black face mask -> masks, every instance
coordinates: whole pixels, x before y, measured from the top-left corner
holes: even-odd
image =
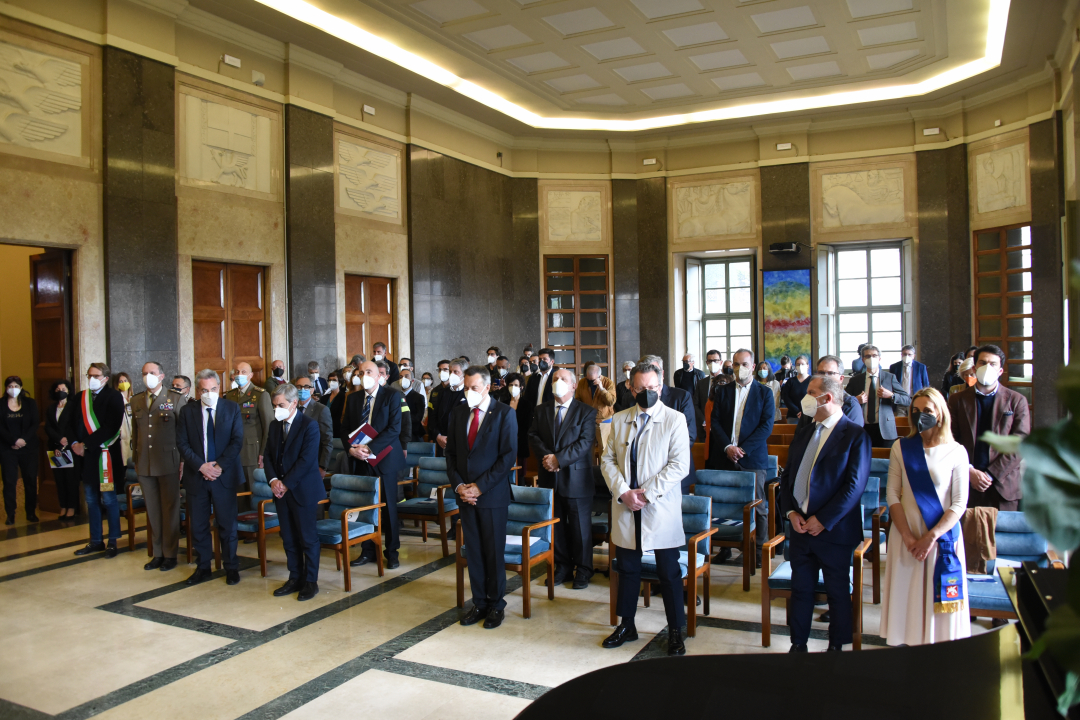
[[[635,398],[638,405],[641,409],[646,410],[654,405],[657,401],[658,394],[652,390],[644,389],[637,394]]]
[[[282,368],[274,368],[273,371],[273,375],[276,377],[282,377],[284,373],[284,369]]]
[[[551,367],[551,363],[546,360],[539,360],[538,367],[541,372],[546,373]]]
[[[690,364],[687,362],[683,362],[682,364],[682,368],[685,372],[690,370]]]
[[[913,425],[917,428],[920,433],[937,426],[939,420],[929,413],[913,410],[910,419]]]
[[[536,363],[530,363],[529,368],[530,368],[530,372],[535,372],[539,369]]]
[[[68,397],[68,393],[65,391],[57,391],[53,393],[53,399],[58,402],[63,400]]]
[[[728,375],[734,375],[733,366],[724,366],[723,369],[723,374]]]

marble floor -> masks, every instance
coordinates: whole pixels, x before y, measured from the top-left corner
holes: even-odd
[[[26,525],[20,512],[19,525],[0,531],[0,604],[7,620],[0,631],[0,718],[131,719],[318,718],[360,708],[373,716],[395,718],[451,718],[464,717],[511,718],[548,689],[594,669],[652,657],[665,657],[665,624],[662,600],[639,610],[637,624],[643,639],[612,651],[599,647],[608,632],[608,580],[599,572],[586,591],[560,587],[552,603],[540,577],[530,584],[533,618],[522,619],[522,587],[516,576],[508,576],[507,619],[497,631],[457,625],[453,557],[444,559],[436,537],[424,543],[409,522],[402,539],[401,567],[380,578],[372,565],[354,569],[350,594],[330,552],[323,551],[318,597],[306,603],[270,595],[287,577],[280,538],[268,542],[268,577],[261,578],[255,544],[240,544],[241,584],[228,588],[220,571],[213,581],[190,588],[183,583],[194,567],[182,565],[171,572],[146,571],[145,533],[138,532],[134,551],[127,551],[126,535],[114,560],[100,554],[78,559],[71,553],[87,541],[88,525],[63,523],[44,512],[40,524]],[[782,602],[773,603],[771,648],[761,648],[759,578],[754,576],[750,592],[742,592],[740,565],[713,566],[710,617],[699,616],[698,635],[686,642],[689,654],[786,652],[789,646]],[[881,607],[872,604],[867,564],[864,647],[870,651],[885,644],[876,636]],[[815,622],[810,651],[826,648],[826,626]]]

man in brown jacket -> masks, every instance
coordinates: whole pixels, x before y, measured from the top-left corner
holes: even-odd
[[[610,429],[610,424],[602,426],[603,421],[610,419],[614,414],[614,406],[617,394],[614,381],[602,374],[600,366],[591,361],[585,364],[584,376],[578,381],[574,398],[596,410],[596,447],[602,453],[606,439],[606,434],[601,428]]]
[[[969,471],[970,482],[969,507],[993,507],[999,510],[1017,511],[1019,501],[1022,497],[1022,472],[1020,455],[1004,455],[977,438],[988,432],[1003,435],[1027,436],[1030,431],[1030,417],[1027,399],[1022,395],[1001,385],[999,381],[1006,359],[1002,350],[994,345],[985,345],[975,352],[976,384],[950,395],[948,401],[953,435],[967,450],[971,467]]]

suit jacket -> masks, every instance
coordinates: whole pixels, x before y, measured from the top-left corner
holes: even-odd
[[[321,376],[312,381],[313,389],[313,394],[323,395],[327,393],[328,389],[328,381]]]
[[[856,398],[845,391],[843,396],[842,411],[845,417],[860,427],[864,427],[864,422],[862,406],[856,399]],[[797,430],[813,422],[813,418],[808,416],[803,416],[798,422]]]
[[[1025,436],[1030,433],[1030,415],[1027,401],[1024,396],[1000,384],[994,399],[990,429],[995,434]],[[969,458],[974,459],[977,424],[976,388],[968,387],[958,392],[953,393],[948,400],[953,435],[967,450]],[[1019,454],[1011,455],[1002,454],[991,446],[989,450],[989,465],[987,471],[993,478],[993,485],[1003,499],[1010,501],[1022,499],[1022,461]]]
[[[277,386],[286,382],[284,378],[279,379],[273,376],[271,370],[266,380],[263,385],[264,390],[268,393],[272,393]]]
[[[694,407],[698,431],[697,439],[703,442],[705,435],[705,410],[714,386],[718,389],[731,382],[729,381],[719,383],[720,379],[731,377],[721,374],[714,379],[712,376],[707,376],[697,383],[692,399]]]
[[[152,394],[147,390],[132,397],[130,404],[132,411],[132,424],[131,441],[134,465],[138,475],[148,477],[175,476],[180,466],[180,456],[176,446],[176,434],[180,410],[187,404],[185,396],[164,384],[147,408],[147,396]]]
[[[320,434],[319,449],[317,456],[318,467],[324,470],[328,468],[332,446],[333,434],[333,424],[329,408],[322,404],[311,399],[303,410],[303,414],[316,422]],[[269,435],[268,433],[267,447],[269,447]],[[271,427],[277,422],[271,422]],[[292,431],[290,427],[290,438]]]
[[[518,430],[515,414],[510,407],[501,403],[489,396],[486,414],[478,430],[471,451],[468,445],[468,424],[471,418],[471,412],[467,404],[460,404],[453,409],[448,430],[447,443],[444,451],[450,487],[453,491],[461,484],[476,483],[481,493],[475,506],[482,508],[507,508],[511,501],[511,471],[517,459],[517,446]]]
[[[854,547],[863,539],[863,518],[860,501],[870,472],[871,446],[869,435],[845,417],[841,416],[824,444],[819,450],[816,463],[811,471],[809,500],[806,514],[802,512],[793,495],[794,481],[815,428],[807,426],[797,430],[790,446],[788,462],[781,477],[781,515],[785,519],[790,511],[798,512],[805,518],[815,515],[826,529],[817,536],[817,540]]]
[[[405,400],[409,410],[409,421],[411,428],[411,435],[412,441],[421,441],[424,436],[424,429],[422,424],[425,413],[425,409],[427,402],[425,395],[421,392],[410,388],[410,392],[404,393]]]
[[[749,469],[766,469],[768,465],[768,439],[772,432],[775,416],[775,404],[771,389],[761,383],[751,380],[748,394],[744,403],[742,420],[737,444],[746,454],[739,462],[740,466]],[[711,427],[709,458],[724,457],[725,448],[733,443],[732,434],[733,430],[737,383],[730,383],[719,388],[713,407]]]
[[[601,375],[601,387],[596,389],[595,394],[592,389],[593,385],[584,377],[579,381],[575,390],[574,399],[596,410],[596,423],[610,418],[614,413],[614,406],[616,399],[616,392],[615,383],[608,377]]]
[[[569,498],[591,497],[594,493],[592,452],[596,441],[596,423],[597,411],[588,405],[573,398],[564,415],[557,438],[555,432],[556,407],[554,402],[543,404],[536,409],[528,435],[530,448],[538,463],[538,482],[540,487],[553,488],[559,495]],[[542,458],[550,453],[555,455],[560,469],[554,473],[544,469],[541,463]]]
[[[123,394],[106,384],[93,398],[93,410],[99,424],[98,430],[92,433],[88,432],[82,416],[83,393],[76,394],[75,398],[69,398],[69,405],[73,400],[76,405],[72,422],[75,430],[75,441],[85,444],[82,478],[86,482],[99,483],[99,464],[101,457],[101,444],[116,436],[120,430],[126,415]],[[109,448],[113,466],[120,475],[117,479],[123,484],[124,463],[122,453],[122,441],[119,437]],[[84,393],[92,392],[86,389]]]
[[[923,363],[913,360],[910,372],[911,374],[911,384],[910,395],[913,395],[925,387],[930,386],[927,369]],[[890,365],[889,370],[902,385],[903,371],[903,363],[901,361]]]
[[[432,436],[432,442],[437,435],[448,436],[451,413],[456,407],[464,402],[464,389],[455,390],[447,386],[437,395],[435,407],[435,432]],[[432,426],[431,420],[429,418],[429,433]]]
[[[74,397],[69,397],[58,419],[56,412],[56,404],[52,405],[45,414],[45,430],[47,437],[47,449],[52,450],[62,449],[61,440],[66,438],[69,445],[76,440],[74,422],[82,419],[75,416],[80,410],[78,403],[79,397],[77,393]]]
[[[321,424],[304,412],[294,414],[293,423],[282,445],[284,422],[275,420],[271,423],[264,459],[265,474],[269,483],[276,479],[282,482],[300,506],[315,505],[327,496],[319,469],[323,441]],[[308,405],[315,405],[327,410],[316,402]]]
[[[542,375],[538,372],[534,372],[528,379],[523,394],[523,402],[518,404],[522,411],[520,419],[525,420],[526,427],[531,427],[532,419],[538,402],[539,390]],[[554,396],[552,388],[554,380],[554,373],[557,368],[553,366],[547,374],[543,389],[542,402],[546,403],[553,400]],[[527,452],[527,447],[521,449],[523,453]]]
[[[401,408],[403,401],[400,393],[388,387],[377,386],[373,401],[370,420],[361,416],[367,393],[363,389],[347,396],[341,430],[341,438],[344,448],[350,448],[348,435],[368,421],[377,433],[377,437],[367,445],[373,455],[378,456],[387,446],[392,449],[376,467],[370,466],[367,462],[353,459],[353,469],[362,474],[377,475],[391,482],[397,482],[398,472],[405,467],[405,460],[400,441],[402,417]]]
[[[697,438],[696,415],[690,398],[690,394],[681,389],[663,385],[660,396],[661,402],[666,406],[683,414],[686,420],[690,447],[692,448]],[[689,474],[683,479],[682,488],[684,492],[689,492],[689,486],[693,483],[696,470],[691,451],[689,463]]]
[[[673,381],[673,386],[677,388],[685,390],[692,394],[701,380],[706,379],[706,374],[701,370],[697,368],[687,371],[680,368],[674,372]],[[690,375],[693,379],[692,384],[694,389],[688,390],[683,385],[686,375]]]
[[[216,461],[223,471],[216,481],[231,490],[244,485],[245,477],[240,457],[244,439],[244,430],[240,406],[224,398],[219,398],[214,414]],[[205,452],[203,442],[203,424],[205,416],[205,406],[201,403],[186,403],[179,414],[176,438],[176,444],[185,467],[183,475],[185,485],[204,480],[198,469],[205,463]]]
[[[882,388],[889,389],[895,394],[889,399],[878,399],[878,423],[882,438],[886,440],[895,440],[898,436],[896,429],[894,407],[899,406],[904,407],[909,406],[911,401],[910,396],[903,388],[898,378],[888,371],[879,370],[879,381]],[[846,392],[853,396],[860,395],[868,386],[866,373],[861,373],[852,377],[846,388]],[[871,423],[865,420],[868,416],[869,410],[868,406],[869,398],[868,403],[863,405],[864,426]]]

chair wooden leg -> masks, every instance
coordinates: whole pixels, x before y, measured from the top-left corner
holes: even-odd
[[[126,514],[127,522],[127,528],[129,551],[134,550],[135,540],[134,512],[129,508]]]
[[[743,592],[749,592],[750,586],[750,577],[753,571],[755,564],[754,559],[751,554],[746,551],[746,548],[744,544],[742,563],[743,565]]]
[[[547,561],[547,571],[548,593],[549,600],[553,601],[555,598],[554,567],[553,557],[549,557]]]
[[[873,604],[880,604],[881,600],[880,587],[880,543],[874,543],[871,561],[872,565],[872,598]]]
[[[651,591],[651,582],[647,581],[643,581],[644,585],[644,591],[643,595],[644,599],[644,605],[646,608],[650,607]]]
[[[383,577],[385,572],[383,549],[383,542],[381,533],[377,532],[375,536],[376,558],[378,573],[379,577]]]
[[[257,536],[257,545],[260,562],[261,576],[266,578],[267,572],[266,545],[266,537],[263,533]]]
[[[456,580],[457,602],[457,608],[464,608],[464,571],[465,565],[461,563],[460,558],[456,564]]]
[[[613,626],[617,625],[617,619],[616,610],[618,586],[618,574],[612,565],[609,564],[609,588],[610,624]]]
[[[420,522],[421,531],[422,537],[422,542],[426,543],[428,539],[428,534],[427,521],[425,520]]]
[[[347,540],[343,539],[341,545],[341,549],[337,554],[340,566],[343,567],[344,575],[345,589],[346,593],[351,591],[351,566],[348,560],[349,554],[349,547],[347,543]],[[343,555],[345,559],[345,562],[341,562]]]
[[[695,637],[696,633],[696,616],[697,612],[696,601],[697,587],[696,578],[692,577],[688,574],[685,584],[685,593],[687,608],[687,623],[688,637]]]
[[[448,534],[445,517],[440,517],[438,521],[440,535],[443,555],[444,558],[449,557]]]
[[[338,572],[342,571],[343,563],[343,555],[346,565],[349,560],[348,550],[347,548],[343,551],[335,549],[335,553],[336,567]]]
[[[527,619],[531,618],[531,586],[529,581],[531,574],[529,566],[523,565],[520,575],[522,582],[523,618]]]
[[[762,634],[762,646],[768,648],[771,643],[771,596],[767,582],[763,580],[761,590],[762,616],[761,620]]]
[[[704,615],[709,616],[710,614],[710,597],[711,575],[711,564],[706,567],[704,574],[704,587],[703,589],[704,601],[703,605]]]

